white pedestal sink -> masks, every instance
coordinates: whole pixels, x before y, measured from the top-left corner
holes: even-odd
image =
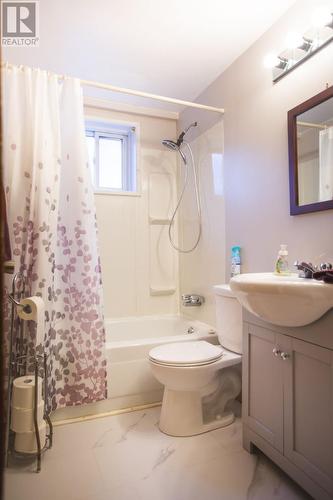
[[[297,274],[293,274],[286,276],[279,276],[272,273],[252,273],[250,274],[241,274],[231,279],[230,283],[230,287],[243,307],[256,316],[270,323],[282,326],[295,327],[303,326],[311,323],[317,320],[333,307],[333,284],[329,284],[311,279],[300,278]]]

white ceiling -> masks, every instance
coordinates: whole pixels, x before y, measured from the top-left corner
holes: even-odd
[[[257,39],[296,1],[293,0],[123,0],[40,0],[40,48],[12,48],[3,50],[3,58],[12,62],[42,67],[57,72],[183,99],[193,100],[229,65]],[[141,100],[143,106],[148,103]]]

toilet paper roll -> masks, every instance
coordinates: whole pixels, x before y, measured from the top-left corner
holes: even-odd
[[[24,453],[37,453],[37,442],[35,432],[31,431],[32,432],[18,433],[15,434],[14,447],[17,452]],[[46,425],[44,421],[43,423],[39,428],[41,447],[42,449],[45,445],[46,437]]]
[[[13,407],[25,409],[33,409],[34,407],[35,375],[28,375],[14,379],[13,383],[12,406]],[[39,404],[42,399],[42,388],[43,380],[40,376],[38,379],[37,400]]]
[[[23,408],[12,407],[11,418],[11,429],[18,433],[24,433],[34,431],[34,409],[21,409]],[[43,399],[39,404],[37,410],[37,417],[38,425],[39,427],[43,424],[44,404]]]
[[[44,343],[45,323],[45,316],[44,314],[45,310],[45,306],[44,302],[42,298],[37,296],[33,296],[28,298],[23,299],[20,303],[23,306],[30,306],[29,312],[26,312],[23,307],[18,307],[18,315],[21,319],[26,320],[31,320],[37,323],[36,333],[36,337],[35,341],[36,345]]]

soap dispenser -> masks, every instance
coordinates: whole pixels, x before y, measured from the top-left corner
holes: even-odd
[[[280,251],[279,249],[278,255],[275,266],[275,274],[280,275],[289,275],[290,273],[288,263],[288,254],[287,245],[283,244],[280,245]]]

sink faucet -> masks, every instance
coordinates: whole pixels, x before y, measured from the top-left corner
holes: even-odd
[[[183,306],[187,307],[192,306],[201,306],[204,302],[204,297],[203,297],[199,295],[191,294],[183,294],[182,296],[182,300]]]
[[[299,276],[300,277],[305,278],[312,279],[314,274],[315,273],[319,271],[330,271],[333,269],[333,265],[330,263],[322,263],[318,266],[315,266],[311,263],[302,262],[296,261],[293,265],[300,271]]]
[[[317,271],[317,268],[310,263],[296,261],[295,260],[294,265],[300,272],[298,277],[311,279],[313,278],[313,274]]]

